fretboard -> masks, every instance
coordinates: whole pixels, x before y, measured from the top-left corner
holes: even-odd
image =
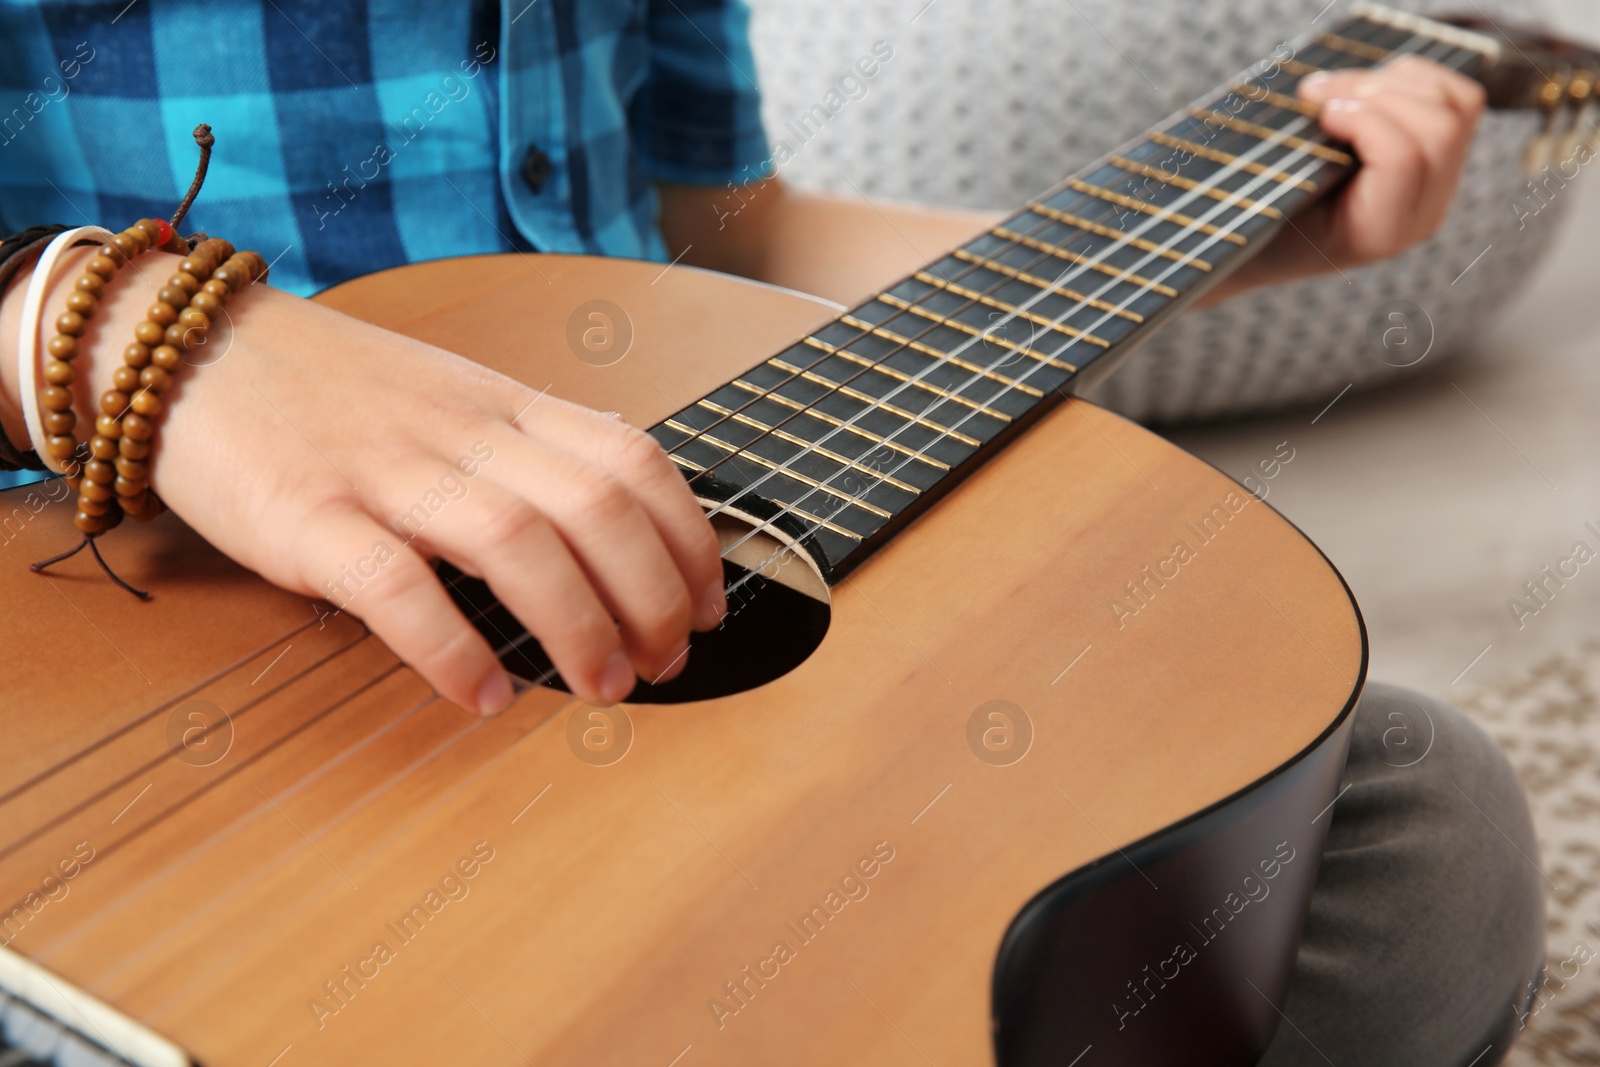
[[[703,496],[749,512],[804,541],[830,580],[835,580],[1054,404],[1103,376],[1163,322],[1256,252],[1299,212],[1348,177],[1358,164],[1348,149],[1322,135],[1314,109],[1295,95],[1300,79],[1316,71],[1371,67],[1412,52],[1472,75],[1495,59],[1492,39],[1365,4],[1335,27],[1293,42],[982,234],[662,422],[651,430]]]

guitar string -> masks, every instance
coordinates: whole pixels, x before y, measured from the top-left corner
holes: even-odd
[[[984,290],[956,310],[941,316],[919,329],[913,329],[908,337],[893,346],[880,357],[825,390],[823,397],[837,395],[840,390],[876,370],[881,370],[888,360],[943,326],[949,327],[950,320],[969,309],[986,297],[991,297],[1007,283],[1003,281]],[[771,398],[780,389],[803,377],[806,372],[813,371],[835,353],[825,351],[813,361],[724,414],[718,416],[707,426],[694,429],[685,440],[676,444],[668,452],[674,455],[762,401]],[[795,410],[772,426],[764,428],[754,439],[694,473],[697,478],[712,473],[723,465],[738,458],[756,442],[769,436],[772,430],[780,429],[806,414],[818,401],[812,401],[807,407]],[[1237,142],[1255,139],[1245,132],[1229,128],[1220,140],[1207,143],[1210,148],[1233,148]],[[1229,89],[1219,90],[1219,95],[1225,97],[1237,91],[1237,83],[1259,77],[1263,65],[1272,66],[1266,59],[1239,77]],[[1070,241],[1054,246],[1061,251],[1067,251],[1094,236],[1091,231],[1081,229]],[[1117,213],[1115,205],[1097,205],[1100,214],[1086,221],[1103,225]],[[1322,43],[1322,37],[1304,46],[1301,52],[1315,48],[1321,48],[1335,58],[1349,59],[1348,55]],[[900,309],[877,325],[883,326],[909,318],[919,318],[911,308]],[[966,267],[945,282],[955,282],[987,267],[985,263],[975,263]],[[857,334],[835,347],[849,353],[850,346],[870,335],[871,330],[860,330]],[[1055,223],[1051,220],[1043,219],[1021,238],[1034,237]],[[1001,250],[984,258],[993,261],[995,257],[1013,249],[1020,243],[1021,237],[1007,240]],[[1042,203],[1068,188],[1071,178],[1033,202]],[[1264,99],[1257,99],[1245,94],[1246,99],[1278,111],[1290,110]],[[1030,271],[1042,261],[1052,258],[1052,252],[1043,252],[1032,260],[1023,270]],[[940,290],[936,288],[908,303],[920,307]],[[1337,69],[1367,69],[1371,66],[1357,63]],[[1024,209],[999,225],[1010,223],[1029,209]],[[1191,121],[1199,117],[1186,112],[1184,118]],[[1149,143],[1148,134],[1137,142],[1141,145]],[[1216,186],[1206,186],[1201,192],[1216,191]],[[871,304],[884,294],[880,293],[866,303]],[[683,410],[688,410],[699,405],[697,401]],[[997,366],[990,366],[985,370],[992,373]],[[935,401],[925,411],[937,406]],[[864,359],[860,353],[850,353]],[[1283,173],[1273,170],[1274,176]],[[990,229],[989,235],[998,236]]]
[[[887,393],[786,460],[760,475],[709,512],[714,515],[777,475],[788,472],[794,463],[829,441],[867,415],[881,408],[882,404],[897,397],[936,370],[948,365],[949,357],[957,356],[977,343],[978,338],[970,338],[956,346],[945,359],[937,360],[917,374],[889,389]],[[1159,249],[1148,254],[1090,295],[1090,300],[1103,295],[1134,272],[1155,260],[1183,239],[1197,232],[1197,227],[1237,204],[1239,199],[1266,180],[1262,175],[1230,195],[1227,200],[1206,212],[1193,224],[1183,228]],[[1212,177],[1218,179],[1235,175],[1244,164],[1271,147],[1282,144],[1284,139],[1305,129],[1312,120],[1304,118],[1286,126],[1238,161]],[[1135,228],[1123,239],[1108,247],[1102,255],[1126,246],[1134,238],[1146,232],[1159,222],[1170,221],[1171,212],[1186,205],[1203,194],[1199,188],[1167,205],[1162,214]],[[846,471],[842,470],[825,479],[814,488],[802,493],[800,499],[781,505],[777,514],[747,534],[743,539],[729,546],[729,551],[766,529],[804,501],[809,499]],[[1023,302],[1017,310],[1027,309],[1055,292],[1066,280],[1072,280],[1093,269],[1092,265],[1086,264],[1064,274],[1048,289]],[[985,405],[1011,392],[1017,383],[1023,383],[1048,364],[1041,362],[1030,367],[1016,379],[1016,383],[1002,387]],[[1168,277],[1198,256],[1198,252],[1216,243],[1220,237],[1202,242],[1201,248],[1184,256],[1180,263],[1163,271],[1158,280]],[[934,440],[917,453],[922,453],[972,419],[980,410],[975,410],[957,420],[957,425],[938,433]],[[837,516],[877,486],[884,484],[884,477],[880,476],[874,483],[831,513],[829,518]],[[1051,326],[1059,325],[1088,305],[1082,300],[1052,321]],[[950,391],[959,393],[984,377],[983,373],[976,373]],[[947,401],[942,398],[928,402],[918,414],[919,419]],[[1073,338],[1049,354],[1053,358],[1080,343],[1080,338]],[[1305,155],[1309,149],[1309,145],[1280,160],[1280,165]],[[1124,309],[1140,296],[1150,291],[1151,286],[1147,285],[1119,307]],[[887,436],[892,441],[915,423],[906,423]],[[1234,228],[1245,219],[1259,213],[1259,207],[1269,206],[1270,200],[1236,221]],[[1106,313],[1088,329],[1093,330],[1110,318],[1112,313]],[[897,472],[907,465],[908,460],[895,465],[893,471]],[[1009,321],[1015,317],[1014,313],[1002,317],[1001,322]],[[1286,190],[1281,190],[1271,198],[1277,200]],[[1406,49],[1396,49],[1392,55],[1402,54]],[[822,526],[817,525],[807,533],[813,533]]]
[[[841,471],[824,480],[820,485],[801,494],[799,499],[780,507],[778,514],[753,528],[737,541],[729,546],[724,555],[734,550],[740,545],[770,528],[786,514],[793,515],[791,509],[808,500],[826,485],[838,477]],[[802,539],[815,533],[822,529],[825,523],[838,516],[847,508],[902,469],[916,457],[911,456],[897,464],[865,489],[851,497],[817,523],[812,524],[799,538]],[[1171,275],[1204,250],[1221,240],[1223,236],[1219,235],[1202,242],[1193,252],[1186,254],[1183,260],[1164,270],[1153,279],[1156,283]],[[749,571],[742,577],[727,587],[729,593],[735,591],[768,565],[794,550],[786,544],[754,570]],[[1251,191],[1263,179],[1257,178],[1229,196],[1229,200],[1218,205],[1218,209],[1214,209],[1201,216],[1200,221],[1207,221],[1221,210],[1233,206],[1231,202]],[[956,431],[981,412],[974,410],[958,419],[955,425],[937,435],[934,439],[917,451],[918,455],[924,453],[935,444],[947,437],[951,431]],[[1231,232],[1244,221],[1259,213],[1260,208],[1269,206],[1287,192],[1287,189],[1281,189],[1269,198],[1259,202],[1257,206],[1226,228],[1226,232]],[[779,472],[774,470],[756,479],[752,485],[743,489],[723,504],[730,504],[739,497],[752,490],[754,486]],[[1079,338],[1071,338],[1049,354],[1054,358],[1079,343]],[[1124,275],[1159,257],[1159,253],[1154,252],[1148,254],[1136,264],[1123,272]],[[1017,380],[1020,384],[1048,364],[1041,362],[1029,368]],[[1268,143],[1272,143],[1289,134],[1294,128],[1294,124],[1279,132]],[[1309,165],[1301,173],[1302,177],[1311,174],[1322,162],[1318,161]],[[996,399],[1012,390],[1014,386],[1009,385],[1001,388],[992,399]],[[964,389],[983,375],[974,375],[956,389]],[[1286,160],[1305,155],[1308,149],[1302,148],[1285,158]],[[1125,301],[1119,306],[1124,308],[1144,292],[1149,291],[1147,287],[1139,293]],[[1438,47],[1455,50],[1444,42],[1438,42],[1429,47],[1429,52]],[[1054,321],[1058,323],[1081,308],[1082,304]],[[1163,248],[1169,247],[1186,235],[1181,233],[1168,242]],[[1117,281],[1113,280],[1093,295],[1098,295],[1108,290]],[[889,435],[890,440],[909,427],[902,427]],[[938,406],[938,400],[924,408],[924,412],[929,411]],[[956,353],[970,346],[970,340],[957,347]],[[1095,325],[1104,322],[1114,312],[1107,312]],[[904,386],[891,390],[886,399],[900,390]],[[1402,50],[1397,49],[1391,56],[1405,54]],[[818,443],[830,437],[832,433],[825,435]],[[785,464],[790,463],[799,458],[798,454]],[[1422,36],[1414,35],[1413,41]],[[1175,202],[1174,206],[1179,206],[1180,202]]]
[[[120,726],[0,794],[0,807],[62,773],[79,762],[167,710],[177,706],[321,620],[312,619],[263,644]],[[360,630],[352,639],[278,681],[226,715],[230,722],[236,717],[242,717],[302,679],[354,651],[373,633],[359,622]],[[142,773],[153,770],[164,761],[187,749],[187,744],[166,748],[163,753],[87,800],[92,803]],[[489,620],[484,609],[475,607],[474,614],[495,630],[504,643],[493,651],[498,658],[513,650],[530,636],[526,631],[514,638],[509,637]],[[0,847],[0,860],[9,856],[15,848],[27,845],[29,838],[22,838]],[[553,668],[522,684],[526,688],[548,681],[556,673]],[[201,733],[208,739],[219,724],[210,724]],[[458,588],[456,578],[446,583],[450,588]]]
[[[125,734],[130,730],[147,721],[162,710],[172,706],[215,681],[219,679],[237,667],[261,654],[264,649],[272,647],[279,642],[288,638],[302,631],[311,624],[308,622],[287,632],[276,640],[268,643],[256,651],[248,654],[234,664],[224,668],[214,674],[207,679],[191,687],[184,692],[159,704],[154,708],[140,716],[131,722],[103,737],[84,749],[68,757],[60,763],[53,767],[41,772],[22,784],[14,787],[6,793],[0,796],[0,805],[19,794],[31,788],[44,778],[49,777],[63,770],[67,767],[90,754],[94,751],[108,743]],[[330,660],[341,655],[346,651],[353,650],[354,646],[364,640],[364,635],[337,651],[330,656],[318,661],[307,668],[291,677],[281,684],[275,689],[263,695],[263,699],[274,694],[278,691],[319,667]],[[508,651],[523,643],[533,636],[525,631],[517,637],[509,640],[496,651],[497,656],[503,655]],[[1068,275],[1072,278],[1076,278],[1092,268],[1085,266],[1074,272],[1068,272],[1064,273],[1063,277],[1057,279],[1055,284],[1050,289],[1045,291],[1046,295],[1054,292],[1069,279]],[[1189,200],[1195,199],[1193,195],[1185,198],[1181,198],[1168,206],[1165,210],[1168,215],[1174,209],[1180,206],[1185,206]],[[1082,301],[1066,314],[1060,317],[1057,321],[1058,322],[1076,313],[1084,307],[1089,306],[1087,301]],[[1258,64],[1245,72],[1244,78],[1254,77],[1258,75],[1261,64]],[[544,672],[539,678],[535,679],[535,683],[542,682],[553,676],[555,672],[553,668]],[[850,501],[848,501],[835,510],[828,518],[831,518],[843,512],[844,509],[850,506]],[[1174,241],[1179,240],[1193,232],[1193,227],[1189,227],[1174,238]],[[770,525],[771,520],[759,527],[753,531],[742,540],[744,540]],[[1285,134],[1291,129],[1303,128],[1303,126],[1296,126],[1292,123],[1291,126],[1280,132],[1279,137]],[[910,460],[908,459],[895,467],[893,471],[889,472],[891,474],[903,468]],[[1227,172],[1219,172],[1210,176],[1213,179],[1229,176]],[[1055,352],[1062,352],[1071,347],[1074,342],[1070,341]],[[1145,224],[1139,230],[1135,230],[1133,235],[1144,232],[1149,228],[1149,224]],[[1403,47],[1393,51],[1391,56],[1402,54],[1402,52],[1409,49]],[[929,411],[938,406],[938,401],[927,406],[924,411]],[[1141,260],[1139,266],[1153,258],[1154,253]],[[1055,191],[1053,191],[1040,198],[1040,201],[1047,199],[1051,196],[1055,195]],[[1117,282],[1114,281],[1106,286],[1102,287],[1101,293],[1107,290]],[[1162,221],[1164,216],[1155,216],[1151,222]],[[1215,184],[1203,187],[1206,189],[1210,189],[1214,190],[1218,188]],[[817,490],[813,490],[801,498],[804,500]],[[1441,41],[1436,43],[1435,47],[1444,46],[1447,44]],[[1048,253],[1036,258],[1035,262],[1048,256]],[[1413,36],[1412,40],[1416,40],[1423,37],[1419,34]],[[478,609],[477,612],[480,617],[484,614],[482,609]],[[730,588],[730,591],[734,591],[741,582]],[[1118,246],[1114,246],[1104,251],[1113,251]],[[1196,189],[1193,193],[1202,193],[1203,189]],[[962,420],[963,423],[973,416],[969,415]],[[943,435],[935,439],[935,443],[947,435]],[[821,527],[818,526],[807,532],[814,532]],[[1171,269],[1176,270],[1184,264],[1179,264]],[[1215,244],[1214,240],[1202,247],[1209,247],[1210,244]],[[1282,170],[1273,172],[1280,175],[1284,173]],[[1129,268],[1124,274],[1131,272],[1135,268]],[[1146,289],[1140,291],[1140,295],[1150,290]],[[968,342],[960,351],[969,346],[971,342]],[[1063,188],[1068,184],[1064,182],[1059,188]],[[994,290],[990,289],[986,295],[992,294]],[[782,555],[782,551],[777,556],[771,557],[775,559]],[[877,484],[882,484],[882,480],[881,476]],[[1170,270],[1165,273],[1169,276],[1172,271]],[[977,378],[969,379],[968,384]],[[501,632],[500,636],[504,639],[505,635]],[[1101,322],[1105,321],[1105,317],[1102,317]],[[960,388],[966,388],[964,383]],[[894,435],[892,433],[889,438],[892,439]],[[875,486],[870,486],[867,491],[868,491]],[[730,551],[736,546],[730,546]],[[1224,202],[1223,207],[1229,206]],[[1328,47],[1324,45],[1318,45],[1321,47]],[[997,394],[996,398],[1004,392],[1003,390],[1001,394]],[[975,265],[974,270],[979,269]],[[857,336],[865,336],[864,333]],[[975,377],[982,377],[981,374]],[[892,321],[893,317],[891,319],[885,321]],[[1031,375],[1032,370],[1028,371]],[[1230,138],[1231,141],[1236,138]],[[889,399],[887,397],[880,399]],[[890,396],[894,395],[893,391]],[[976,410],[973,415],[977,414]],[[1215,214],[1214,210],[1211,214]],[[1037,370],[1036,366],[1033,370]]]
[[[88,748],[70,758],[67,762],[70,763],[75,762],[87,755],[94,750],[98,748],[120,736],[136,726],[141,722],[146,721],[155,714],[158,714],[162,707],[172,706],[190,694],[204,687],[206,683],[200,683],[199,685],[192,687],[185,693],[171,699],[145,715],[112,734],[107,736]],[[376,684],[392,674],[396,670],[400,669],[401,664],[395,664],[383,672],[376,678],[372,680],[353,693],[342,699],[322,712],[311,721],[316,721],[337,708],[339,706],[350,701],[371,686]],[[342,655],[343,651],[348,650],[365,640],[365,634],[345,646],[328,657],[325,658],[306,670],[299,673],[279,687],[280,690],[306,674],[320,666],[327,661]],[[237,773],[238,770],[259,758],[274,750],[281,743],[298,733],[300,729],[297,729],[261,751],[253,755],[245,764],[241,764],[228,775],[224,776],[212,785],[219,784],[233,773]],[[1201,251],[1209,247],[1224,237],[1221,233],[1211,240],[1203,244],[1193,252],[1188,254],[1185,261],[1181,261],[1166,269],[1160,277],[1165,278],[1175,271],[1182,268],[1186,264],[1187,260],[1192,260]],[[3,796],[0,796],[0,804],[14,796],[19,792],[24,791],[32,784],[32,780],[29,782],[15,788]],[[272,642],[267,645],[261,650],[250,654],[235,663],[231,669],[235,669],[244,663],[260,655],[263,650],[271,647],[277,642]],[[199,794],[194,794],[165,811],[161,817],[162,818],[183,807],[193,800]],[[1237,220],[1223,232],[1230,232],[1245,220],[1254,217],[1258,212],[1253,210],[1244,214],[1243,218]],[[503,654],[506,649],[514,646],[527,638],[529,635],[525,633],[497,652],[497,656]],[[1064,344],[1054,352],[1058,354],[1065,351],[1077,343],[1077,339],[1073,339]],[[302,631],[309,626],[309,622],[287,633],[285,637],[291,636]],[[297,789],[302,787],[314,778],[314,776],[301,780],[297,782],[295,788]],[[427,699],[417,706],[419,708],[425,706],[437,699],[436,695]],[[140,832],[142,832],[159,820],[159,819],[140,825]],[[1157,256],[1154,252],[1143,260],[1136,266],[1141,266]],[[1069,315],[1086,306],[1088,302],[1084,301],[1077,306]],[[1271,200],[1265,202],[1269,204],[1283,194],[1281,190],[1273,196]],[[1188,201],[1182,201],[1169,206],[1169,211],[1174,208],[1182,205]],[[1184,233],[1179,235],[1174,241],[1180,239],[1188,233],[1193,231],[1187,228]],[[973,412],[972,414],[964,417],[962,423],[975,416],[978,412]],[[230,668],[226,668],[221,672],[214,676],[215,678],[227,673]],[[898,470],[911,460],[909,459],[904,461],[894,469]],[[1104,322],[1113,312],[1108,312],[1099,322]],[[124,844],[129,840],[131,840],[131,836],[128,838],[121,839],[118,844]],[[251,705],[246,705],[246,707],[240,709],[240,714],[245,713]],[[1300,173],[1305,174],[1311,173],[1311,168],[1306,168]],[[477,727],[472,727],[467,731],[463,732],[460,736],[464,736]],[[1145,292],[1149,292],[1149,286],[1140,291],[1141,296]],[[1002,395],[1012,387],[1008,387],[1003,391],[995,397]],[[11,850],[9,849],[0,854],[0,856],[9,854]],[[1058,278],[1057,286],[1052,288],[1058,288],[1063,282]],[[1031,375],[1036,368],[1029,369],[1028,374]],[[1205,217],[1210,217],[1215,214],[1214,210]],[[264,694],[261,699],[266,699],[270,694]],[[1279,137],[1284,135],[1286,131],[1280,131]],[[205,789],[200,792],[207,792],[211,786],[209,786]],[[168,753],[173,754],[177,751],[174,749]],[[1143,229],[1134,232],[1136,233],[1143,232]],[[1246,191],[1240,190],[1240,194],[1234,194],[1239,195]],[[1313,169],[1317,164],[1312,164]],[[1303,150],[1297,154],[1303,154]],[[930,409],[936,405],[930,405]],[[373,734],[374,738],[379,735]],[[1131,271],[1135,268],[1128,268]],[[1028,375],[1023,375],[1025,379]],[[843,511],[843,506],[839,510]],[[1063,319],[1068,316],[1062,316]],[[1082,270],[1077,273],[1081,274]],[[407,717],[411,714],[408,712]],[[453,744],[455,739],[450,743]],[[808,492],[807,496],[811,495]],[[836,510],[835,514],[839,513]]]
[[[913,307],[926,308],[925,302],[942,291],[942,287],[936,287],[908,302],[912,307],[899,308],[876,326],[883,327],[910,319],[918,321],[906,337],[894,344],[883,354],[841,380],[833,382],[823,393],[823,398],[833,396],[875,370],[881,370],[893,356],[903,353],[941,327],[949,327],[951,320],[987,298],[991,298],[1011,280],[1003,279],[969,298],[957,309],[924,324]],[[772,399],[779,389],[799,381],[836,354],[824,349],[817,357],[723,414],[719,414],[709,425],[692,429],[685,439],[668,449],[669,454],[675,455],[763,401]],[[1002,226],[1009,227],[1030,210],[1026,207],[983,234],[1003,240],[999,249],[985,256],[973,256],[981,261],[966,264],[952,276],[940,279],[947,285],[955,284],[983,270],[992,270],[997,258],[1015,249],[1027,239],[1038,239],[1038,235],[1058,222],[1043,217],[1028,230],[1013,238],[1001,238],[995,231]],[[1097,236],[1091,230],[1079,228],[1077,234],[1065,242],[1053,244],[1053,251],[1041,252],[1018,270],[1031,273],[1042,263],[1057,258],[1056,253],[1071,251]],[[1090,224],[1104,226],[1116,217],[1128,213],[1115,205],[1087,195],[1075,205],[1081,213],[1084,201],[1092,201],[1098,214],[1084,217]],[[1229,128],[1209,144],[1208,148],[1227,151],[1254,139],[1244,132]],[[740,447],[740,451],[747,450],[758,440],[804,416],[819,402],[821,398],[805,407],[795,410],[761,432],[750,442]],[[870,330],[858,329],[858,333],[833,347],[860,360],[868,358],[849,347],[872,335]],[[741,457],[735,451],[694,472],[697,478],[714,472],[724,464]],[[1042,203],[1068,188],[1065,182],[1035,200],[1034,204]],[[1250,101],[1282,112],[1288,110],[1263,99]],[[860,306],[864,307],[878,302],[885,293],[879,293]],[[1136,143],[1140,146],[1151,144],[1148,133]],[[790,353],[806,344],[803,340],[781,354]],[[699,400],[675,414],[700,406]],[[1272,170],[1274,176],[1284,173]],[[966,251],[965,245],[955,251]]]

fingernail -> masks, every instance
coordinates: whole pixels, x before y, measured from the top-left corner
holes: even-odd
[[[508,675],[504,672],[497,670],[482,683],[477,696],[477,706],[479,713],[487,717],[497,715],[504,711],[513,700],[514,694]]]
[[[699,601],[696,610],[696,618],[699,625],[704,628],[715,627],[726,613],[727,607],[726,595],[720,578],[708,586]]]
[[[1331,80],[1332,76],[1329,72],[1323,71],[1317,71],[1308,75],[1302,79],[1301,85],[1306,88],[1315,88],[1324,84]]]
[[[1323,108],[1328,111],[1360,111],[1363,106],[1361,101],[1348,98],[1337,98],[1326,101]]]
[[[601,679],[601,689],[603,697],[609,702],[615,703],[624,699],[633,690],[637,678],[625,652],[617,650],[607,661],[603,669]]]

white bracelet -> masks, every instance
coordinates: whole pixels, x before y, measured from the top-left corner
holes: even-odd
[[[19,403],[23,410],[33,448],[46,466],[57,474],[64,474],[66,468],[62,461],[51,455],[47,449],[48,435],[45,431],[38,401],[38,366],[39,332],[44,311],[43,306],[52,278],[63,255],[80,243],[108,243],[115,235],[100,226],[84,226],[61,233],[52,240],[36,262],[23,299],[21,324],[18,345],[19,373]]]

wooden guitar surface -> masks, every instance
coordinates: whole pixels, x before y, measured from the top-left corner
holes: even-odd
[[[85,841],[94,854],[58,894],[5,930],[12,948],[172,1039],[211,1067],[357,1063],[599,1065],[835,1063],[974,1065],[992,1062],[988,992],[998,944],[1019,908],[1055,879],[1223,801],[1304,754],[1346,713],[1363,679],[1360,620],[1338,575],[1297,530],[1222,474],[1144,430],[1082,401],[1068,401],[833,588],[829,633],[802,666],[758,690],[700,703],[626,707],[632,744],[609,766],[581,737],[606,722],[558,691],[537,688],[488,722],[441,701],[357,622],[275,589],[222,557],[171,516],[106,539],[119,571],[156,597],[138,604],[79,557],[43,578],[22,565],[71,541],[69,508],[46,507],[11,544],[0,577],[8,741],[0,792],[0,902],[11,911]],[[816,301],[687,268],[574,257],[508,256],[412,265],[329,291],[324,304],[465,354],[552,393],[652,425],[835,313]],[[633,323],[631,351],[605,368],[568,354],[572,312],[597,297],[615,302]],[[1023,709],[1034,731],[1026,756],[1005,767],[979,759],[967,740],[974,711],[996,699]],[[189,712],[215,706],[232,722],[186,747]],[[1134,614],[1113,611],[1148,569],[1167,576]]]

